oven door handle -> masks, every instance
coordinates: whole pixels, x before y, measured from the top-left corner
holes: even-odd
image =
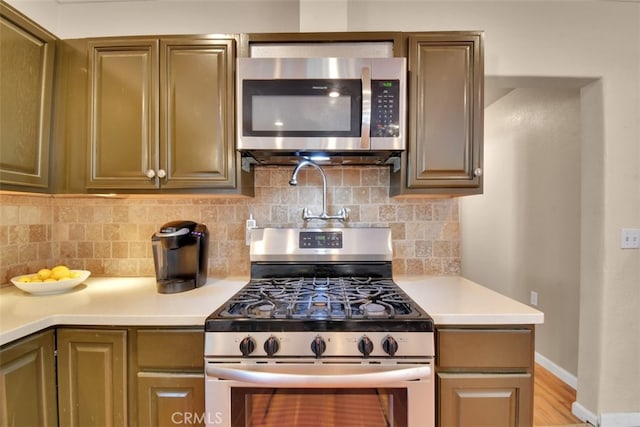
[[[415,380],[428,379],[432,377],[432,367],[428,365],[377,372],[371,372],[351,374],[311,375],[305,374],[278,373],[247,370],[212,364],[207,364],[206,369],[206,376],[259,385],[267,385],[271,387],[303,387],[307,388],[328,387],[380,387],[386,384]]]

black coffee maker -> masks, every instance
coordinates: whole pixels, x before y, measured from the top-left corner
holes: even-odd
[[[157,283],[157,291],[164,294],[175,293],[189,290],[204,285],[207,279],[208,249],[208,240],[209,234],[206,226],[192,221],[173,221],[163,225],[160,230],[152,235],[152,245]]]

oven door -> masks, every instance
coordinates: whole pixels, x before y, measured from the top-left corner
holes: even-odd
[[[357,426],[432,427],[435,423],[435,405],[433,368],[431,360],[407,363],[393,363],[369,360],[365,363],[312,361],[308,362],[258,362],[220,363],[209,360],[206,364],[206,422],[208,426],[232,426],[237,427],[264,426]]]

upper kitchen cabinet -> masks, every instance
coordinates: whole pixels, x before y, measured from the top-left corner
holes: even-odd
[[[0,2],[0,185],[0,189],[43,192],[47,192],[49,185],[49,165],[51,109],[54,74],[54,61],[56,37],[23,16],[4,2]]]
[[[164,175],[158,176],[161,167],[159,161],[160,146],[159,131],[159,42],[155,40],[89,41],[89,115],[88,162],[86,188],[91,189],[109,189],[116,190],[139,189],[148,190],[159,188],[161,179],[166,179],[166,169],[162,168]]]
[[[401,167],[391,174],[391,195],[437,194],[444,195],[465,195],[482,193],[483,115],[484,65],[482,32],[435,32],[431,33],[412,33],[407,36],[408,69],[409,75],[408,98],[409,108],[407,152],[403,153]]]
[[[213,37],[140,38],[136,37],[64,41],[61,86],[68,86],[65,105],[67,114],[60,119],[64,130],[58,137],[72,140],[66,156],[66,191],[77,191],[78,182],[83,182],[87,192],[195,192],[250,193],[252,186],[247,184],[252,178],[238,168],[239,156],[235,153],[234,118],[234,87],[235,37]],[[86,121],[81,118],[83,112],[79,105],[89,105]],[[80,158],[86,159],[81,171],[74,169]],[[83,70],[81,54],[83,50],[89,53]],[[80,127],[86,130],[85,137],[76,133]],[[86,90],[77,86],[84,81]]]

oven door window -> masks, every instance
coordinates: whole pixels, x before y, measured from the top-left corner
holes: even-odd
[[[362,99],[362,82],[358,79],[279,79],[275,80],[242,80],[242,116],[243,136],[272,137],[360,137],[361,131]]]
[[[349,389],[309,389],[287,388],[280,389],[256,388],[240,388],[231,388],[232,427],[270,427],[323,426],[332,425],[336,426],[399,427],[407,426],[407,388]]]

